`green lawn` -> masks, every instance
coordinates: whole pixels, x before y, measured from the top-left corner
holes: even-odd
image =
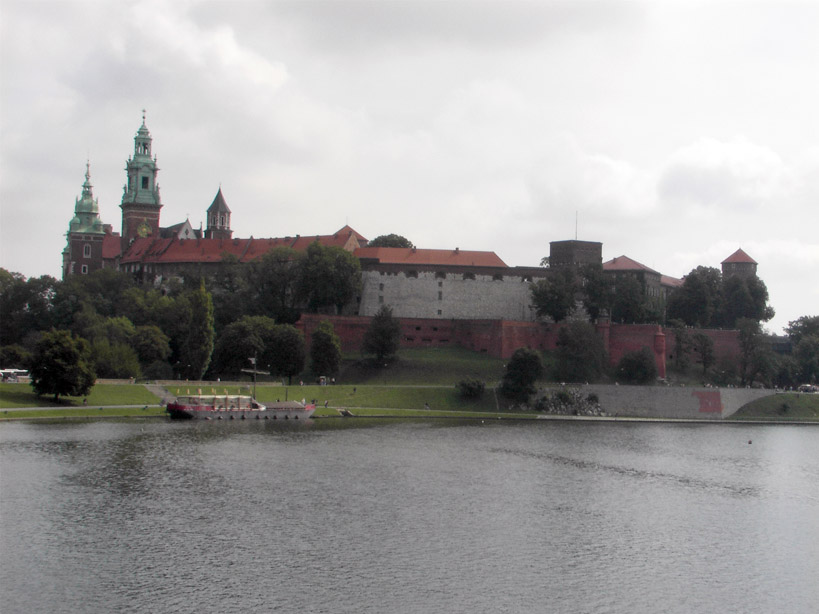
[[[29,407],[50,407],[83,406],[83,399],[87,398],[88,407],[100,406],[149,405],[158,404],[160,400],[143,386],[138,384],[96,384],[87,397],[60,397],[59,403],[55,403],[52,396],[38,397],[28,383],[7,384],[0,384],[0,409],[6,408]]]
[[[819,394],[784,393],[765,397],[756,400],[743,407],[729,418],[733,420],[746,420],[750,419],[765,420],[810,420],[815,421],[819,420]]]

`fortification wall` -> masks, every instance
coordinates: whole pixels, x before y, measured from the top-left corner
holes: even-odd
[[[729,417],[746,404],[756,399],[773,394],[770,390],[723,388],[704,388],[644,386],[587,385],[580,388],[584,394],[593,393],[598,396],[602,408],[610,415],[652,418],[667,418],[709,420],[718,420]]]
[[[460,347],[505,359],[510,357],[517,348],[525,347],[541,351],[555,349],[561,325],[493,319],[399,318],[401,326],[400,347]],[[607,353],[611,364],[617,364],[624,354],[646,347],[654,353],[660,375],[664,376],[666,359],[672,355],[674,342],[673,333],[656,325],[615,325],[601,328],[604,340],[608,339]],[[363,337],[372,318],[361,316],[333,316],[304,314],[297,325],[304,333],[309,347],[311,333],[322,319],[329,319],[341,341],[343,350],[347,352],[360,352]],[[703,331],[714,339],[717,359],[728,358],[734,360],[739,351],[737,331]]]
[[[530,307],[531,300],[530,283],[525,275],[500,273],[484,274],[469,272],[404,271],[366,270],[362,272],[362,290],[359,314],[363,316],[373,316],[384,303],[392,308],[394,316],[402,318],[457,319],[481,320],[488,319],[523,321],[535,321],[534,311]]]

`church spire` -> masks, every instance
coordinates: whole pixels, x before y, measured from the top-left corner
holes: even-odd
[[[121,207],[122,211],[122,249],[125,250],[136,237],[153,235],[158,236],[160,211],[162,206],[157,178],[158,169],[155,155],[152,159],[152,137],[146,125],[146,111],[142,110],[142,123],[134,138],[134,154],[126,162],[127,183],[124,187]]]

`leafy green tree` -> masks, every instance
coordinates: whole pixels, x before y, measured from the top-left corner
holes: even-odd
[[[649,348],[644,347],[639,350],[626,353],[620,360],[616,370],[618,380],[636,384],[647,384],[655,381],[658,375],[657,365],[653,354]]]
[[[4,269],[0,269],[0,345],[20,344],[27,334],[33,331],[49,330],[56,322],[53,309],[53,297],[60,282],[49,276],[27,279],[19,273],[12,273]]]
[[[115,378],[119,379],[130,378],[137,378],[141,376],[141,368],[137,354],[131,346],[124,343],[110,341],[102,336],[91,342],[91,354],[94,370],[98,378]]]
[[[34,355],[22,346],[14,344],[0,347],[0,367],[5,368],[28,368]]]
[[[481,380],[471,377],[467,377],[456,383],[456,388],[461,398],[466,399],[478,399],[483,396],[485,389],[485,383]]]
[[[322,320],[311,335],[310,356],[312,372],[317,375],[325,375],[332,376],[338,373],[341,362],[341,342],[333,327],[332,323],[327,320]]]
[[[750,318],[744,318],[737,321],[737,328],[739,332],[740,353],[739,362],[739,370],[741,385],[752,386],[755,381],[763,381],[771,376],[774,366],[772,351],[765,339],[759,322]]]
[[[87,341],[78,337],[73,337],[68,330],[55,330],[43,333],[36,345],[30,371],[32,387],[37,395],[53,395],[56,402],[61,395],[76,396],[87,395],[94,384],[96,376],[90,362],[90,350]]]
[[[768,298],[768,292],[764,282],[755,276],[748,278],[737,276],[733,276],[724,280],[722,290],[722,309],[715,319],[715,323],[728,328],[734,328],[739,320],[743,318],[752,319],[756,321],[768,321],[774,316],[774,309],[767,304]]]
[[[250,290],[251,300],[247,303],[255,307],[248,315],[258,314],[268,316],[280,323],[293,323],[298,320],[300,313],[298,305],[303,277],[307,259],[307,254],[285,247],[278,247],[266,253],[259,259],[247,265],[247,285]],[[314,254],[313,265],[317,268],[318,255]]]
[[[211,295],[205,288],[204,282],[201,282],[198,290],[191,292],[189,296],[190,312],[185,339],[181,348],[181,361],[185,369],[185,375],[191,379],[200,379],[206,371],[210,361],[214,345],[214,316]]]
[[[367,354],[374,354],[377,363],[382,364],[384,360],[393,357],[398,350],[400,338],[400,323],[393,317],[391,307],[383,305],[372,319],[365,333],[362,343],[362,351]]]
[[[602,268],[598,265],[586,265],[581,269],[583,304],[592,321],[596,322],[604,312],[611,315],[615,297],[614,286],[611,277],[605,274]]]
[[[699,332],[692,335],[691,350],[697,356],[698,360],[702,366],[703,374],[707,373],[708,369],[713,365],[715,360],[714,343],[712,338],[703,333]]]
[[[629,324],[645,322],[647,312],[646,303],[643,285],[633,275],[623,275],[617,279],[615,289],[616,289],[614,302],[612,310],[612,321]]]
[[[712,324],[712,320],[721,307],[721,295],[722,279],[720,271],[712,267],[699,266],[690,272],[685,278],[682,286],[670,295],[668,302],[667,311],[668,318],[681,320],[690,326],[706,327]]]
[[[269,369],[274,359],[274,354],[277,350],[275,343],[275,335],[276,323],[272,318],[265,316],[244,316],[237,321],[227,326],[219,336],[214,349],[211,373],[217,375],[238,376],[243,369],[251,368],[250,358],[256,358],[257,366],[264,369]]]
[[[692,348],[692,341],[690,332],[682,321],[678,320],[672,320],[668,322],[668,327],[672,330],[674,337],[673,364],[676,370],[680,372],[684,372],[690,367],[690,359],[689,354]]]
[[[361,287],[361,270],[359,260],[350,252],[335,246],[325,247],[315,242],[308,247],[305,260],[302,265],[299,287],[299,294],[306,303],[308,312],[315,313],[333,308],[337,314],[355,298]]]
[[[276,326],[274,333],[274,345],[273,360],[271,364],[271,372],[278,375],[285,376],[292,384],[292,378],[304,369],[306,357],[306,351],[303,333],[292,325],[286,324],[281,324]]]
[[[803,337],[810,336],[819,336],[819,316],[802,316],[796,320],[790,321],[785,331],[793,344],[797,344]]]
[[[383,247],[406,248],[411,248],[415,246],[406,238],[400,235],[394,234],[388,234],[386,235],[381,235],[368,242],[367,247]]]
[[[557,355],[555,375],[559,381],[570,382],[591,382],[597,380],[603,374],[605,362],[605,350],[602,340],[592,324],[585,322],[578,321],[569,323],[561,328],[558,334],[557,345]]]
[[[520,348],[515,351],[507,364],[500,386],[500,391],[503,396],[513,401],[523,403],[527,401],[535,391],[535,383],[543,374],[544,369],[540,354],[528,348]]]
[[[169,359],[171,352],[169,337],[156,325],[144,325],[136,327],[131,343],[139,358],[140,363],[144,365],[148,365],[158,361],[165,362]]]
[[[798,370],[800,379],[800,383],[816,383],[819,379],[819,333],[810,335],[802,336],[793,348],[793,356],[798,366]]]
[[[541,279],[531,285],[531,298],[538,317],[551,317],[556,323],[565,319],[571,314],[575,307],[576,280],[573,271],[569,268],[556,269],[549,277]]]

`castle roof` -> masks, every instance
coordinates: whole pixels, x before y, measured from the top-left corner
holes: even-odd
[[[740,263],[759,264],[752,259],[749,255],[740,248],[730,256],[724,260],[721,264],[732,263]]]
[[[222,193],[220,186],[213,202],[207,210],[208,215],[213,212],[222,213],[222,212],[231,213],[230,209],[227,205]]]
[[[603,264],[603,270],[615,272],[620,271],[643,271],[659,275],[660,273],[624,255],[622,255],[604,263]]]
[[[457,248],[453,250],[407,248],[378,247],[363,247],[355,250],[354,254],[361,260],[381,264],[394,264],[424,266],[500,267],[508,268],[505,262],[500,259],[494,252],[461,250]]]
[[[334,235],[316,235],[304,237],[263,238],[233,239],[225,238],[203,239],[179,239],[175,237],[157,238],[149,237],[135,239],[121,257],[121,264],[142,263],[163,264],[210,263],[222,262],[225,253],[236,257],[239,262],[249,262],[280,246],[300,251],[306,250],[312,243],[316,242],[325,247],[334,246],[353,251],[358,245],[357,237],[362,236],[346,226]]]

